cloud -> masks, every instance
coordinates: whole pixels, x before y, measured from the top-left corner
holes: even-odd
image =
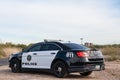
[[[39,1],[39,0],[34,1],[30,0],[31,1],[26,0],[16,1],[10,1],[6,0],[4,1],[0,1],[0,29],[0,33],[3,39],[5,34],[7,40],[8,42],[11,37],[11,41],[14,41],[17,36],[20,36],[21,39],[25,39],[26,42],[29,39],[29,41],[36,41],[41,40],[45,38],[56,38],[54,39],[61,38],[66,40],[70,40],[74,41],[79,42],[80,37],[82,37],[89,41],[100,44],[108,43],[108,40],[110,40],[109,44],[110,43],[116,42],[119,43],[120,38],[118,38],[120,33],[119,31],[120,29],[119,27],[120,23],[120,6],[115,4],[120,1],[114,0],[116,1],[108,0],[84,0],[76,0],[74,1],[70,0],[60,1],[52,0],[51,2],[47,0],[43,1]],[[11,36],[8,39],[7,36]],[[20,40],[16,40],[17,43]],[[29,38],[27,37],[32,37],[31,39]]]

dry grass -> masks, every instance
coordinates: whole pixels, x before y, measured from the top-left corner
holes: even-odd
[[[21,52],[21,48],[11,47],[7,47],[5,48],[4,48],[0,51],[2,51],[1,54],[4,54],[0,56],[2,57],[8,57],[10,54],[19,52],[20,50]]]
[[[109,47],[105,47],[101,48],[102,51],[105,57],[105,60],[108,61],[120,60],[120,47],[113,47],[107,46]],[[6,46],[4,47],[0,46],[0,58],[7,57],[11,54],[14,53],[16,53],[22,50],[20,49],[22,48],[18,47],[13,46],[15,47],[11,46]]]
[[[5,54],[2,48],[0,48],[0,58],[2,58],[6,55]]]
[[[120,48],[110,47],[105,47],[107,48],[103,48],[101,49],[104,55],[106,60],[109,61],[120,60]]]

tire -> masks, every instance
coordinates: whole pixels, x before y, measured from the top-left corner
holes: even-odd
[[[83,76],[88,76],[93,72],[91,71],[87,71],[89,72],[79,73]]]
[[[52,66],[52,71],[55,76],[59,78],[62,78],[67,76],[68,74],[67,67],[64,62],[60,61],[55,62]]]
[[[17,73],[21,72],[21,69],[19,61],[17,59],[13,59],[10,64],[11,64],[11,71],[15,73]]]

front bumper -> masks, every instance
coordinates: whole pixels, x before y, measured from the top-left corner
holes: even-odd
[[[68,68],[68,72],[83,72],[94,71],[98,71],[105,70],[105,64],[84,64],[86,65],[76,66],[72,66]]]

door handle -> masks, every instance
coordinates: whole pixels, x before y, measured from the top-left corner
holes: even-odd
[[[37,53],[33,53],[33,55],[37,55]]]
[[[56,53],[51,53],[52,55]]]

